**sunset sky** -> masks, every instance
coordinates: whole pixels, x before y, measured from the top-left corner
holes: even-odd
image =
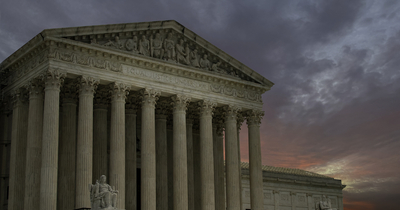
[[[0,0],[0,62],[44,29],[54,28],[166,20],[175,20],[196,33],[276,84],[263,97],[265,115],[261,124],[262,160],[265,165],[305,169],[339,179],[347,186],[344,190],[344,210],[400,210],[400,1],[396,0],[234,0],[169,1],[96,0]],[[246,129],[243,125],[241,139],[242,161],[248,161]]]

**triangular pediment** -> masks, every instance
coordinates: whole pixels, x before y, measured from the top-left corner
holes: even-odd
[[[52,29],[45,30],[41,33],[43,37],[50,37],[67,39],[88,44],[102,48],[151,58],[179,65],[184,65],[201,71],[205,71],[262,85],[268,89],[272,87],[273,83],[227,54],[207,41],[175,21],[157,21],[155,22],[149,22],[92,26]]]

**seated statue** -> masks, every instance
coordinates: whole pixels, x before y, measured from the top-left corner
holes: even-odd
[[[118,192],[117,190],[113,190],[111,186],[106,183],[106,177],[107,176],[103,175],[100,178],[100,183],[97,179],[96,184],[92,185],[91,184],[90,196],[91,200],[92,210],[106,210],[117,209],[116,206],[116,200]]]
[[[325,195],[322,196],[322,201],[317,202],[316,205],[316,210],[338,210],[335,208],[331,208],[331,204],[327,199]]]

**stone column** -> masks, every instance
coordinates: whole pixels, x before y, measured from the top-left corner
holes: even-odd
[[[238,167],[239,173],[239,177],[240,183],[239,187],[241,196],[240,197],[240,209],[243,209],[243,205],[242,192],[243,192],[242,185],[242,173],[241,162],[240,139],[240,134],[241,126],[244,120],[242,113],[238,112],[237,117],[237,133],[238,151],[238,155],[239,169]]]
[[[225,144],[226,166],[226,190],[227,196],[226,194],[227,204],[227,210],[240,210],[240,200],[241,198],[239,172],[238,150],[237,131],[237,112],[241,109],[237,107],[232,105],[225,107]]]
[[[339,210],[343,210],[343,196],[338,196],[338,208]]]
[[[112,92],[111,99],[111,117],[110,140],[110,170],[109,174],[110,178],[110,185],[115,187],[115,190],[119,191],[117,198],[117,202],[116,207],[120,209],[125,209],[125,102],[126,96],[130,87],[125,84],[119,83],[115,83],[110,85],[111,91]]]
[[[50,69],[46,72],[45,79],[45,89],[43,119],[42,148],[42,156],[40,190],[40,210],[53,210],[57,208],[57,185],[58,161],[59,127],[59,110],[60,88],[66,74],[65,73],[61,73],[54,69]]]
[[[136,210],[137,208],[137,155],[136,151],[137,135],[136,131],[137,127],[136,122],[136,116],[138,105],[138,95],[130,93],[127,99],[125,115],[125,127],[126,161],[125,163],[126,167],[126,193],[125,208],[129,210],[129,209]]]
[[[274,210],[279,210],[279,202],[280,196],[279,191],[273,190],[274,198],[274,206],[275,204]]]
[[[193,144],[193,121],[194,117],[193,110],[188,110],[187,114],[186,125],[186,129],[187,149],[187,161],[188,181],[188,210],[194,210],[195,208],[194,186],[194,175]]]
[[[75,179],[76,163],[76,151],[77,117],[77,97],[76,84],[71,80],[63,85],[61,94],[62,106],[60,130],[59,155],[58,171],[57,200],[57,210],[70,210],[75,208],[75,199],[76,183]]]
[[[41,157],[42,143],[43,121],[43,105],[44,101],[43,90],[43,86],[42,81],[36,79],[31,81],[27,87],[29,91],[29,107],[27,139],[26,171],[25,182],[26,183],[25,187],[24,210],[39,210],[40,204],[40,179]]]
[[[26,154],[27,132],[28,109],[27,98],[25,92],[21,89],[17,89],[13,94],[13,115],[12,122],[11,145],[10,168],[9,193],[9,198],[8,209],[13,210],[22,210],[23,206],[25,185],[25,172]]]
[[[155,127],[156,133],[155,137],[156,141],[156,185],[156,196],[157,204],[156,206],[157,210],[168,210],[168,159],[167,136],[167,112],[166,114],[168,108],[167,101],[161,101],[156,105]]]
[[[314,210],[315,208],[315,206],[313,202],[313,195],[309,193],[306,193],[307,200],[308,204],[308,210]]]
[[[75,209],[91,208],[89,188],[89,184],[93,184],[92,178],[93,166],[93,103],[94,93],[98,85],[99,81],[87,76],[83,76],[78,78],[78,82],[77,86],[79,91],[78,124],[77,137],[77,146],[76,179],[76,200]]]
[[[260,131],[261,118],[265,113],[262,111],[256,110],[252,110],[247,112],[248,135],[249,147],[249,162],[250,186],[251,208],[255,210],[263,210],[263,183],[261,157]]]
[[[174,191],[173,196],[173,210],[188,210],[188,198],[187,165],[187,154],[186,123],[186,113],[187,105],[190,101],[189,97],[182,95],[177,95],[172,97],[173,105],[173,170],[173,187]]]
[[[201,202],[202,210],[215,210],[215,200],[214,193],[215,188],[214,183],[214,169],[213,146],[212,119],[213,111],[216,104],[215,102],[206,100],[199,102],[200,108],[200,158],[201,194]]]
[[[200,143],[199,126],[198,121],[195,121],[193,127],[193,155],[194,175],[194,197],[196,198],[194,201],[195,206],[195,210],[201,210],[201,179],[200,175],[201,171],[200,166]]]
[[[292,210],[296,210],[296,195],[297,197],[296,192],[290,192],[291,198]]]
[[[173,154],[173,130],[172,113],[168,113],[167,122],[167,153],[168,155],[167,160],[168,164],[167,168],[168,174],[167,173],[168,185],[168,209],[173,209]]]
[[[226,209],[225,204],[225,177],[224,162],[223,139],[223,135],[224,123],[222,117],[218,115],[213,118],[213,135],[214,143],[213,147],[214,153],[214,167],[215,175],[214,173],[215,180],[214,178],[215,188],[215,209]]]
[[[160,93],[159,91],[152,89],[147,89],[147,88],[140,91],[143,97],[142,104],[142,109],[141,140],[141,194],[141,205],[143,210],[156,210],[156,167],[155,126],[155,105]]]
[[[1,166],[0,171],[1,169],[0,176],[1,174],[0,181],[0,208],[3,208],[5,204],[6,206],[7,200],[7,191],[9,175],[9,165],[10,145],[11,141],[10,140],[9,129],[11,126],[9,125],[10,119],[10,111],[8,107],[8,103],[4,102],[8,99],[6,99],[3,101],[1,112],[1,119],[0,123],[1,123],[0,129],[1,127],[0,142],[0,146],[1,146],[0,150]]]
[[[107,119],[108,114],[109,90],[103,87],[104,88],[98,88],[94,96],[93,122],[93,171],[92,177],[93,181],[99,180],[101,175],[105,175],[108,176],[108,159],[107,155],[108,151],[107,146],[108,128],[107,127],[108,120]]]

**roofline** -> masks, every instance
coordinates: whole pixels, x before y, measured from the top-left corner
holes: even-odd
[[[62,28],[46,29],[41,32],[0,63],[0,73],[9,66],[21,58],[32,49],[44,41],[46,37],[61,37],[77,35],[77,36],[107,33],[121,33],[136,30],[163,29],[173,29],[191,39],[211,52],[219,56],[222,55],[227,58],[229,63],[245,73],[246,74],[270,89],[275,84],[264,77],[212,44],[178,22],[174,20],[168,20],[164,21],[156,21],[148,22],[128,23],[87,26],[73,27]]]

